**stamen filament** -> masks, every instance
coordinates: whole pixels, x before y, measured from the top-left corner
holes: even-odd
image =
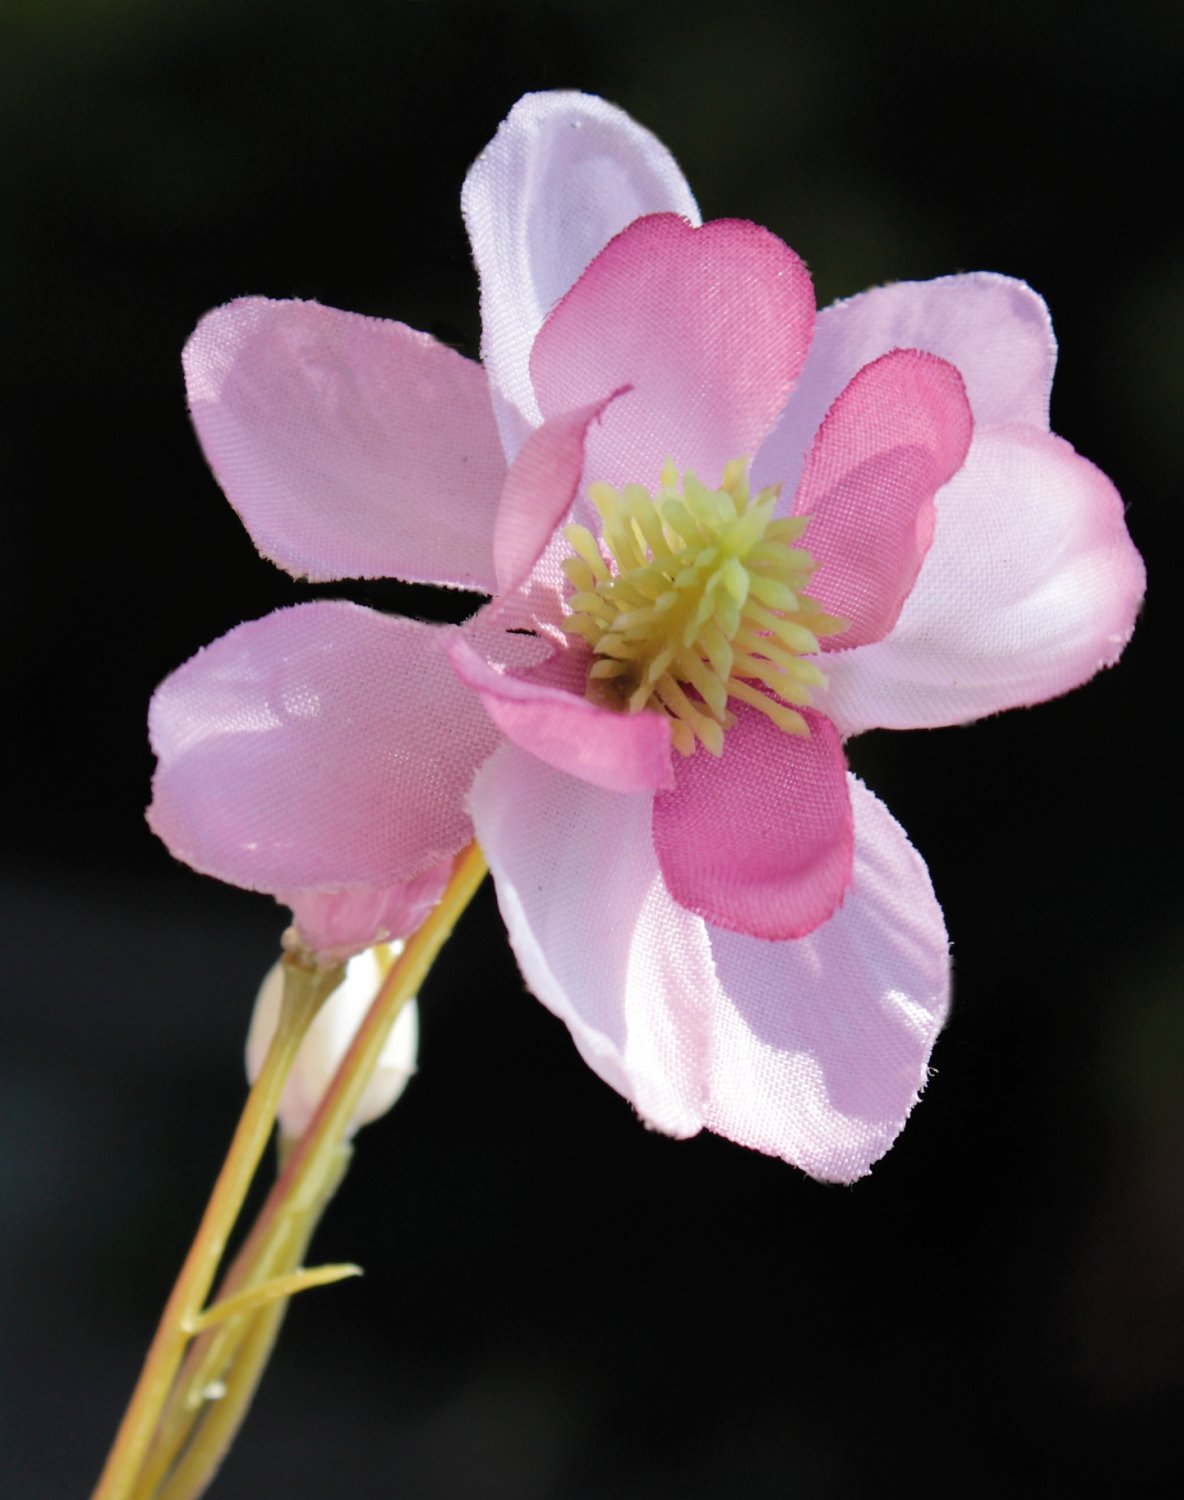
[[[773,517],[780,490],[775,485],[750,495],[746,460],[734,459],[725,466],[720,486],[712,490],[689,471],[680,478],[671,460],[664,463],[658,492],[630,483],[619,491],[604,483],[590,485],[587,496],[602,519],[602,541],[577,524],[564,531],[576,554],[563,564],[571,589],[564,629],[591,645],[595,657],[588,674],[588,695],[597,703],[632,713],[649,709],[670,719],[673,747],[685,756],[702,743],[713,755],[722,753],[725,730],[735,721],[728,699],[756,708],[787,733],[808,735],[807,722],[793,706],[804,707],[826,680],[814,661],[821,636],[846,627],[803,591],[817,568],[811,554],[796,545],[809,525],[809,517]]]

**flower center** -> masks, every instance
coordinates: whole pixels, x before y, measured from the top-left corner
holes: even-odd
[[[625,712],[659,711],[671,719],[674,748],[688,756],[700,742],[714,755],[722,753],[724,732],[734,721],[728,699],[752,705],[788,733],[807,735],[809,727],[797,708],[811,703],[811,690],[827,681],[811,657],[819,654],[819,636],[841,632],[846,622],[829,615],[802,591],[817,566],[809,553],[795,546],[807,527],[809,517],[772,518],[780,486],[770,486],[750,497],[746,459],[728,462],[719,490],[709,490],[689,471],[680,480],[671,460],[663,467],[661,488],[655,495],[633,483],[619,491],[594,483],[587,494],[603,521],[602,543],[581,525],[569,525],[563,533],[575,552],[562,564],[572,588],[564,630],[587,641],[596,656],[588,675],[587,697],[596,703]]]

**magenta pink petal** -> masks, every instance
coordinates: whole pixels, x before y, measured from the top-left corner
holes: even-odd
[[[709,928],[718,992],[712,1008],[711,1052],[704,1061],[710,1075],[710,1098],[703,1121],[709,1129],[743,1145],[784,1158],[823,1180],[850,1182],[864,1175],[891,1146],[927,1081],[929,1054],[946,1016],[949,988],[949,948],[942,916],[924,864],[897,823],[871,793],[852,777],[849,783],[855,830],[854,870],[844,905],[830,920],[798,942],[771,944]]]
[[[492,547],[495,509],[506,470],[485,377],[480,367],[430,338],[398,323],[342,312],[312,303],[248,298],[221,307],[203,318],[185,348],[184,363],[191,414],[211,468],[262,554],[294,575],[318,581],[346,577],[395,577],[490,592],[494,589]]]
[[[478,694],[493,723],[512,741],[546,764],[606,790],[635,794],[673,785],[669,723],[664,717],[650,713],[632,715],[612,713],[564,689],[495,670],[462,638],[456,638],[449,653],[458,677]]]
[[[894,349],[920,349],[951,362],[963,378],[977,428],[1019,422],[1047,429],[1048,407],[1057,349],[1044,300],[1023,282],[993,273],[973,273],[920,282],[903,282],[873,289],[819,311],[810,352],[790,404],[753,465],[754,484],[784,483],[787,497],[796,489],[804,455],[830,406],[861,368]]]
[[[585,436],[590,424],[603,412],[609,401],[604,399],[577,410],[550,417],[526,439],[510,468],[498,508],[493,545],[498,592],[511,593],[525,582],[575,500],[584,464]]]
[[[685,1137],[703,1125],[746,1146],[779,1156],[821,1179],[848,1182],[861,1176],[891,1146],[926,1080],[929,1055],[945,1015],[948,993],[948,941],[924,865],[885,808],[853,778],[849,779],[856,838],[852,884],[842,907],[828,922],[797,941],[769,942],[713,928],[672,900],[655,857],[647,798],[619,798],[540,765],[516,747],[506,744],[483,766],[474,783],[471,810],[519,965],[531,990],[567,1027],[587,1064],[656,1128]]]
[[[843,755],[835,728],[821,715],[805,709],[810,737],[788,735],[755,709],[737,704],[735,725],[726,734],[723,755],[719,760],[701,751],[678,764],[675,789],[654,799],[653,838],[666,883],[675,901],[717,926],[771,940],[799,938],[825,922],[841,903],[851,874],[852,826]]]
[[[449,667],[445,651],[456,630],[390,617],[349,604],[325,601],[288,609],[239,627],[206,648],[166,679],[153,697],[149,728],[158,763],[148,821],[174,854],[200,871],[242,886],[274,893],[359,885],[385,887],[417,877],[457,851],[472,835],[464,803],[474,770],[499,742],[495,728]]]
[[[613,236],[642,215],[669,210],[698,223],[695,201],[669,149],[617,107],[595,96],[569,91],[547,91],[523,95],[469,171],[462,192],[462,208],[481,282],[482,360],[494,389],[506,452],[512,456],[541,417],[529,377],[529,357],[534,338],[548,313]]]
[[[878,643],[828,656],[826,709],[846,737],[874,727],[906,729],[959,723],[1066,693],[1118,659],[1134,628],[1145,585],[1144,567],[1127,531],[1122,501],[1107,477],[1060,438],[1031,428],[1011,427],[976,435],[965,466],[938,495],[936,535],[925,564],[892,632]]]
[[[847,629],[823,642],[827,651],[865,644],[883,637],[896,621],[930,546],[934,529],[934,495],[963,464],[974,426],[961,378],[949,363],[916,350],[896,350],[861,369],[832,405],[809,452],[792,511],[811,517],[805,543],[819,567],[808,590],[831,613],[850,621]]]
[[[709,484],[717,484],[727,460],[755,453],[784,405],[808,351],[815,312],[809,274],[797,256],[769,231],[740,220],[720,220],[697,229],[673,214],[657,214],[635,221],[606,246],[550,315],[535,341],[530,368],[541,411],[551,415],[581,407],[625,385],[632,387],[588,437],[586,476],[615,485],[635,481],[653,488],[668,457]]]
[[[294,921],[306,946],[323,957],[345,957],[375,943],[402,939],[417,929],[438,902],[451,875],[452,859],[445,860],[409,882],[399,882],[389,887],[349,886],[336,889],[276,892],[277,900],[292,909]]]

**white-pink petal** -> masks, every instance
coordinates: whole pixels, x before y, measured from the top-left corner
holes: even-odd
[[[841,903],[851,877],[852,821],[843,752],[836,732],[825,716],[803,709],[810,731],[808,738],[787,734],[759,711],[737,703],[734,724],[726,733],[722,757],[716,758],[701,749],[677,765],[675,788],[654,798],[653,838],[664,880],[675,901],[713,924],[769,941],[801,937],[825,922]]]
[[[792,508],[794,514],[811,516],[805,543],[818,565],[808,590],[829,612],[850,622],[841,634],[825,639],[824,650],[855,646],[882,638],[895,622],[917,576],[934,534],[934,494],[962,466],[974,428],[961,377],[951,364],[917,350],[895,350],[861,369],[835,400],[815,437]]]
[[[263,555],[293,574],[316,581],[350,577],[393,577],[489,592],[495,587],[492,551],[494,515],[506,471],[486,378],[480,367],[427,336],[395,322],[343,312],[314,303],[245,298],[206,314],[186,345],[183,358],[191,415],[211,469]]]
[[[711,1052],[704,1060],[711,1081],[704,1125],[736,1142],[788,1160],[818,1179],[849,1182],[863,1176],[894,1142],[927,1079],[930,1052],[947,1014],[949,983],[948,939],[925,865],[887,809],[852,776],[850,789],[855,821],[855,859],[851,885],[842,907],[829,922],[798,942],[770,944],[716,929],[709,932],[716,983],[712,1006]]]
[[[535,342],[529,365],[541,412],[547,416],[574,409],[628,386],[587,437],[585,478],[618,486],[632,482],[655,488],[666,458],[714,487],[729,460],[754,454],[774,425],[806,357],[814,318],[813,288],[805,265],[773,233],[746,221],[718,220],[696,229],[673,214],[638,219],[609,243],[549,316]]]
[[[846,736],[875,727],[906,729],[956,724],[1065,693],[1116,661],[1132,632],[1144,590],[1145,570],[1126,530],[1123,505],[1110,480],[1061,438],[1023,426],[977,434],[964,467],[938,495],[934,542],[894,630],[880,642],[827,656],[828,691],[821,705]]]
[[[508,457],[512,458],[529,430],[542,420],[527,370],[531,347],[546,316],[610,239],[633,220],[650,213],[672,211],[698,224],[699,209],[668,148],[620,109],[595,96],[566,91],[531,93],[520,99],[468,173],[462,192],[462,207],[481,281],[482,357],[499,398],[498,417]]]
[[[451,646],[450,657],[459,679],[475,692],[493,723],[510,741],[528,751],[538,762],[617,794],[645,792],[673,786],[669,720],[657,714],[626,715],[603,709],[565,688],[496,670],[459,635]]]
[[[662,880],[652,846],[649,795],[622,798],[545,766],[516,746],[506,744],[483,766],[474,783],[471,806],[478,838],[491,867],[501,912],[526,983],[546,1007],[566,1023],[584,1060],[650,1123],[671,1135],[688,1136],[701,1128],[705,1103],[699,1079],[699,1061],[707,1045],[705,1000],[714,983],[704,923],[672,902]]]
[[[602,400],[577,410],[550,417],[532,432],[520,448],[510,468],[498,507],[494,535],[494,560],[499,594],[512,592],[524,584],[577,497],[584,464],[585,435],[590,424],[603,412],[608,401]]]
[[[762,485],[782,481],[791,496],[797,485],[804,457],[823,418],[837,396],[863,366],[894,349],[920,349],[946,360],[960,370],[977,427],[1021,422],[1047,430],[1049,397],[1056,360],[1056,345],[1046,304],[1026,283],[993,273],[972,273],[919,282],[905,282],[872,289],[819,312],[811,349],[790,405],[753,465],[753,481]]]
[[[527,985],[567,1025],[585,1061],[651,1124],[674,1135],[691,1135],[701,1126],[795,1164],[824,1180],[852,1181],[891,1146],[927,1078],[929,1054],[948,1007],[948,947],[944,926],[922,861],[882,805],[852,778],[857,850],[852,887],[841,911],[805,939],[773,943],[712,929],[673,901],[662,879],[649,831],[648,798],[621,799],[532,764],[524,752],[506,745],[483,767],[474,784],[472,807],[477,834],[490,862],[501,910]]]
[[[446,652],[455,630],[387,616],[346,603],[323,601],[287,609],[235,629],[198,653],[160,685],[150,706],[150,737],[158,760],[148,821],[174,854],[197,870],[248,888],[283,893],[354,886],[388,887],[421,875],[460,849],[472,835],[464,801],[474,772],[500,739],[480,705],[449,667]]]

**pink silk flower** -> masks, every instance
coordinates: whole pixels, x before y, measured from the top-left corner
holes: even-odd
[[[482,365],[400,324],[293,301],[237,300],[203,318],[184,351],[190,412],[210,466],[262,554],[300,578],[396,577],[490,596],[461,627],[427,625],[340,602],[314,601],[238,627],[187,662],[156,691],[149,721],[158,764],[149,821],[176,856],[216,877],[278,896],[314,949],[340,953],[413,930],[438,898],[456,851],[476,835],[487,855],[513,948],[529,988],[567,1025],[585,1061],[659,1130],[685,1137],[704,1127],[836,1182],[861,1177],[895,1140],[922,1087],[948,1002],[948,939],[924,864],[884,806],[846,770],[842,742],[865,728],[938,727],[1058,696],[1117,659],[1132,631],[1145,578],[1111,482],[1047,427],[1055,345],[1045,304],[1022,282],[982,273],[877,288],[818,314],[805,265],[767,229],[732,219],[705,225],[670,153],[618,109],[592,96],[553,92],[522,98],[467,176],[462,202],[481,282]],[[562,528],[573,519],[597,531],[589,485],[658,487],[667,460],[713,489],[735,459],[752,459],[752,488],[781,485],[780,515],[809,518],[802,543],[816,562],[809,593],[838,623],[814,657],[827,681],[800,710],[808,733],[785,733],[755,701],[732,701],[721,753],[675,754],[665,713],[617,713],[584,695],[591,649],[563,629],[570,607]]]

